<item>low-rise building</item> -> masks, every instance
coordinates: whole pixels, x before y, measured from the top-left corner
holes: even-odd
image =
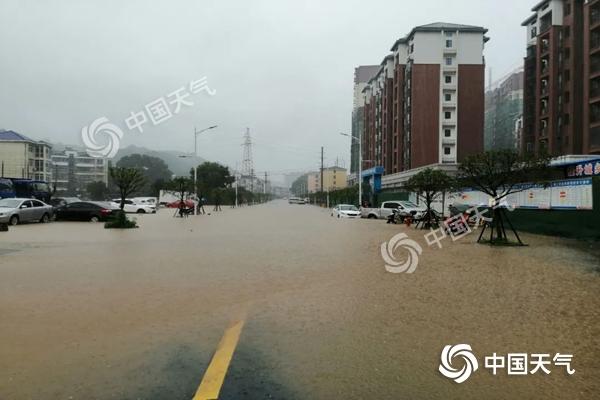
[[[88,184],[92,182],[103,182],[108,185],[108,159],[91,157],[84,151],[69,147],[63,149],[54,151],[51,156],[52,166],[52,184],[57,186],[55,191],[73,194],[83,192]]]
[[[326,168],[323,169],[323,184],[321,187],[321,171],[308,173],[307,181],[308,193],[313,193],[320,192],[322,187],[324,191],[333,191],[346,188],[347,186],[347,170],[337,166]]]
[[[0,176],[5,177],[30,179],[46,181],[50,181],[51,177],[51,165],[50,154],[52,146],[44,141],[37,141],[14,131],[0,130]]]

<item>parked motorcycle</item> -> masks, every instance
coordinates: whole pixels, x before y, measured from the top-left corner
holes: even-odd
[[[387,223],[390,224],[404,224],[407,217],[412,217],[410,213],[405,212],[398,209],[394,209],[392,213],[387,218]]]

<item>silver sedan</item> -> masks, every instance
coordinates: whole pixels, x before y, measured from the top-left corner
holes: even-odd
[[[44,223],[49,222],[53,212],[53,207],[36,199],[16,198],[8,198],[0,200],[0,223],[7,223],[11,225],[16,225],[22,222],[40,222]]]

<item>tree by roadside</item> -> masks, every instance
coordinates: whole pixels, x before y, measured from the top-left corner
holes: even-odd
[[[196,193],[204,195],[210,194],[216,189],[223,189],[231,185],[236,180],[231,174],[228,167],[215,162],[205,162],[197,167],[197,182]],[[190,172],[190,177],[194,176],[193,168]]]
[[[142,154],[133,154],[121,158],[115,166],[125,168],[134,168],[139,170],[145,178],[145,184],[133,193],[131,195],[147,196],[146,195],[158,196],[158,191],[155,189],[171,179],[172,173],[167,164],[160,158]]]
[[[184,177],[178,177],[174,178],[166,184],[165,188],[170,191],[176,193],[179,199],[180,203],[180,208],[185,207],[185,201],[187,196],[192,192],[194,187],[193,182],[190,178]]]
[[[106,200],[108,193],[108,188],[106,184],[101,181],[95,181],[90,183],[86,186],[86,190],[91,200],[96,201],[101,201]]]
[[[125,199],[140,190],[146,183],[146,181],[141,171],[135,168],[115,167],[111,167],[109,170],[112,184],[117,188],[119,194],[121,211],[124,209]]]
[[[419,198],[423,199],[426,207],[426,211],[423,217],[423,229],[429,229],[434,226],[439,226],[439,217],[432,208],[432,203],[441,198],[450,190],[454,187],[455,179],[443,171],[427,168],[410,178],[404,186],[405,189],[416,194]]]
[[[508,225],[515,236],[519,244],[524,245],[507,215],[506,197],[527,189],[527,187],[520,185],[525,183],[538,184],[546,184],[551,176],[551,170],[548,166],[550,158],[546,156],[535,157],[528,155],[521,155],[511,150],[487,151],[486,152],[469,156],[464,159],[459,168],[458,181],[463,187],[472,187],[488,195],[493,199],[492,210],[492,220],[489,225],[491,229],[489,241],[490,245],[505,244],[510,244],[506,232],[506,225]],[[485,230],[485,226],[477,240],[481,242]]]

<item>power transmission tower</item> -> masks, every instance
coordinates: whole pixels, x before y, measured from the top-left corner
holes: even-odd
[[[253,192],[254,180],[254,171],[252,155],[252,142],[249,128],[247,128],[244,137],[244,142],[243,144],[244,148],[243,152],[242,175],[242,179],[247,185],[248,179],[250,182],[251,192]]]

